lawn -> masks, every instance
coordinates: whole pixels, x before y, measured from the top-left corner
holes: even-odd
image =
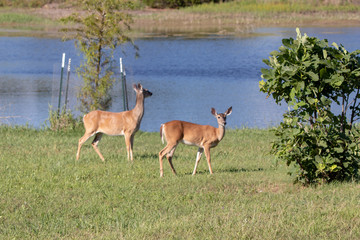
[[[194,166],[197,148],[181,145],[177,148],[173,162],[178,174],[174,177],[168,164],[164,161],[164,178],[159,177],[158,153],[163,147],[158,133],[138,132],[135,138],[134,163],[128,162],[123,137],[104,136],[99,146],[105,158],[104,164],[88,142],[82,147],[82,154],[79,161],[75,161],[77,142],[84,132],[80,129],[66,132],[55,132],[48,130],[37,130],[21,127],[11,127],[1,126],[0,131],[0,239],[7,239],[360,239],[358,210],[360,203],[360,186],[356,183],[340,183],[306,188],[299,185],[293,185],[286,166],[282,163],[275,164],[274,157],[268,154],[274,136],[270,130],[248,129],[228,130],[222,142],[211,151],[214,174],[209,174],[205,157],[200,162],[197,176],[191,175]]]

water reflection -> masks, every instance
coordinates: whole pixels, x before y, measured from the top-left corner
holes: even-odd
[[[210,108],[214,107],[219,112],[225,111],[228,107],[233,106],[233,112],[228,119],[228,127],[235,128],[244,126],[262,128],[278,124],[282,118],[282,113],[288,108],[284,106],[277,106],[272,99],[265,99],[265,94],[259,92],[258,83],[260,79],[260,69],[266,65],[261,62],[263,58],[268,58],[270,52],[277,49],[281,44],[281,39],[289,37],[296,37],[295,29],[283,28],[258,29],[259,36],[250,38],[226,38],[202,39],[168,38],[140,39],[135,42],[140,48],[140,58],[135,59],[131,46],[125,46],[126,57],[119,51],[115,53],[115,58],[123,57],[125,68],[127,73],[129,102],[131,108],[135,103],[135,93],[131,87],[132,83],[140,82],[154,94],[151,98],[146,99],[145,112],[141,129],[147,131],[158,131],[160,124],[167,121],[175,119],[185,120],[205,124],[216,125],[216,121],[210,113]],[[7,122],[13,124],[29,124],[36,127],[41,126],[47,118],[49,104],[57,108],[61,60],[62,53],[65,52],[67,58],[72,57],[72,66],[70,92],[70,107],[76,109],[76,91],[81,83],[74,72],[74,68],[80,65],[80,57],[71,41],[63,42],[57,39],[19,38],[11,38],[1,37],[0,42],[0,49],[2,57],[0,61],[0,116],[19,116]],[[328,38],[330,43],[334,41],[343,44],[350,52],[358,48],[358,40],[360,36],[360,28],[308,28],[301,31],[320,38]],[[121,111],[123,106],[120,85],[116,84],[113,91],[114,99],[111,111]]]

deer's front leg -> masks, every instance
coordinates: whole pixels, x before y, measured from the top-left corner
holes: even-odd
[[[204,146],[205,156],[206,156],[209,169],[210,174],[214,174],[213,173],[211,166],[211,159],[210,152],[210,148],[211,147],[207,146],[205,148]]]
[[[131,141],[131,135],[129,134],[125,134],[125,141],[127,152],[128,161],[130,161],[130,158],[132,162],[133,160],[132,148],[131,144],[132,146]]]
[[[132,163],[133,161],[133,152],[134,138],[135,133],[133,133],[130,138],[130,156]]]
[[[199,147],[198,150],[196,159],[195,166],[193,172],[192,176],[193,175],[197,174],[196,173],[197,167],[201,157],[204,150],[203,148]]]

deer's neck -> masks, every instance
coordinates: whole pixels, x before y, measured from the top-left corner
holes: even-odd
[[[135,117],[136,118],[138,119],[138,122],[140,122],[144,114],[144,95],[142,94],[137,94],[136,97],[136,104],[133,110],[132,110]]]
[[[219,125],[219,127],[217,129],[217,137],[219,141],[221,141],[225,135],[225,126],[223,125]]]

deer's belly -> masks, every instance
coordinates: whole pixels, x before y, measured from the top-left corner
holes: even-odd
[[[183,143],[183,144],[192,146],[203,147],[201,144],[194,143],[183,139],[183,140],[180,141]]]
[[[122,136],[124,135],[124,131],[122,130],[120,131],[97,131],[99,132],[107,134],[105,135],[114,136]]]

